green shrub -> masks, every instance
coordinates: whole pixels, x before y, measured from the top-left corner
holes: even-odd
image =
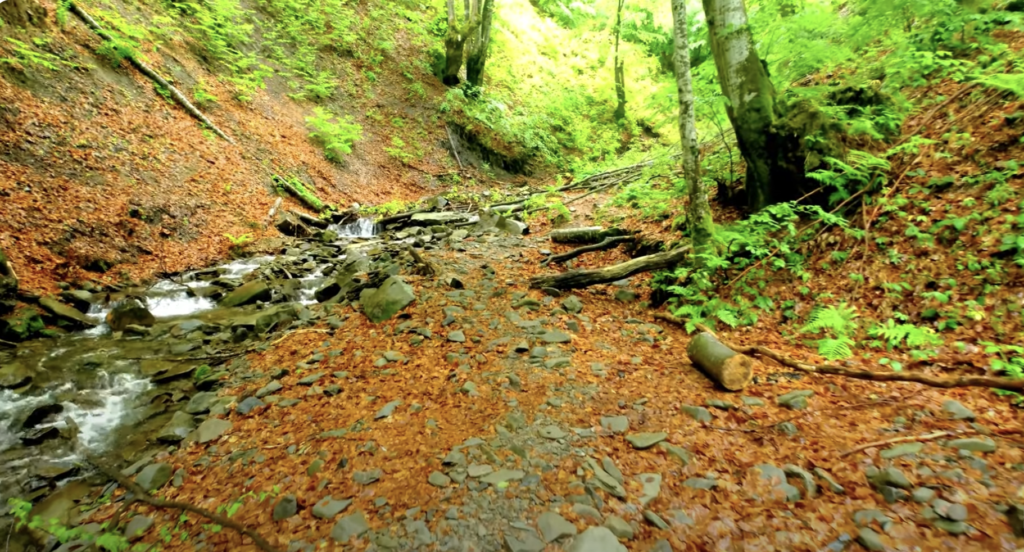
[[[362,126],[355,123],[351,116],[336,116],[326,109],[318,107],[314,109],[314,115],[306,118],[307,125],[311,130],[310,137],[319,142],[324,149],[326,157],[331,161],[340,162],[345,154],[351,153],[353,144],[362,138]]]

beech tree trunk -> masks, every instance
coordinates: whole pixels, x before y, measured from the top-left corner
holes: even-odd
[[[442,81],[445,85],[454,86],[459,84],[459,72],[462,67],[466,43],[471,35],[480,25],[480,17],[474,17],[469,0],[464,0],[465,23],[461,27],[458,23],[454,4],[454,0],[447,0],[448,30],[444,40],[446,55],[446,63]]]
[[[679,129],[681,141],[682,163],[684,178],[687,184],[689,203],[687,210],[687,221],[695,253],[702,253],[710,243],[713,227],[713,223],[706,190],[701,182],[695,119],[695,109],[691,74],[686,7],[686,0],[671,0],[674,24],[674,65],[679,101]]]
[[[46,14],[46,9],[40,5],[34,0],[6,0],[0,3],[0,19],[6,24],[13,25],[18,27],[37,26],[41,25],[45,22]]]
[[[624,78],[624,63],[620,57],[619,50],[621,31],[622,12],[625,0],[619,0],[617,8],[617,16],[615,28],[614,71],[615,90],[617,103],[616,109],[614,114],[616,121],[620,121],[624,119],[626,114],[626,96]]]
[[[482,86],[485,67],[489,50],[491,25],[494,11],[494,0],[483,0],[482,13],[478,15],[481,22],[479,28],[472,33],[467,44],[466,60],[467,80],[474,87]],[[473,0],[474,6],[479,7],[480,0]]]
[[[735,130],[740,150],[747,164],[746,190],[749,208],[756,210],[773,203],[773,192],[770,180],[772,163],[769,143],[776,114],[775,91],[764,66],[758,56],[753,41],[743,0],[702,0],[709,31],[709,39],[723,94],[728,100],[726,111]]]
[[[746,355],[738,354],[720,341],[713,334],[706,332],[702,332],[692,338],[687,349],[687,354],[690,359],[704,374],[724,388],[731,391],[741,390],[748,384],[752,377],[754,361]],[[672,0],[674,2],[683,0]]]

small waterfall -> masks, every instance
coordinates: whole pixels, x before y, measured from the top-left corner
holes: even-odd
[[[340,238],[373,238],[377,233],[377,229],[373,219],[369,218],[362,218],[346,225],[332,225],[328,229],[335,231]]]

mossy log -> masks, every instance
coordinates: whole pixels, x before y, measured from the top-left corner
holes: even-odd
[[[569,271],[564,273],[539,276],[530,279],[529,284],[531,288],[579,289],[590,286],[618,281],[636,274],[674,267],[688,256],[691,250],[690,246],[684,246],[669,251],[637,258],[626,262],[598,269]]]
[[[691,339],[687,352],[688,357],[705,375],[725,389],[732,391],[740,391],[748,384],[752,377],[754,361],[750,357],[737,353],[717,339],[713,334],[706,332],[702,332]]]
[[[596,244],[583,246],[572,250],[568,252],[551,256],[542,263],[546,265],[553,263],[561,263],[580,256],[586,253],[591,252],[612,249],[623,243],[636,241],[633,236],[618,236],[607,238]]]
[[[594,244],[599,243],[608,238],[629,235],[629,231],[617,228],[605,229],[601,227],[584,227],[580,228],[571,228],[552,230],[549,235],[552,242],[566,244]]]

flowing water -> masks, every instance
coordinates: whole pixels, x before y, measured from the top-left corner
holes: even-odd
[[[79,446],[94,452],[117,451],[125,456],[148,444],[142,430],[155,431],[166,419],[153,416],[152,397],[162,391],[144,375],[146,359],[166,356],[170,349],[159,341],[114,337],[105,322],[110,306],[93,305],[87,315],[97,326],[57,338],[28,341],[12,351],[0,352],[0,365],[16,363],[33,376],[33,385],[29,391],[0,390],[0,504],[10,497],[52,484],[53,468],[82,460],[66,439],[53,439],[30,447],[22,443],[23,421],[41,406],[60,411],[35,426],[37,430],[48,428],[67,429],[65,419],[74,420]],[[262,270],[276,261],[277,256],[264,256],[236,260],[210,269],[186,273],[175,279],[159,281],[145,292],[145,304],[160,325],[194,319],[215,323],[258,312],[258,307],[221,308],[203,292],[215,280],[240,281],[254,271]],[[286,298],[299,305],[314,303],[314,292],[327,281],[323,271],[333,263],[345,258],[341,255],[334,259],[319,259],[315,268],[292,280]],[[371,238],[376,234],[373,220],[362,219],[348,225],[330,227],[339,236],[336,244],[342,248],[354,240]],[[59,477],[74,476],[75,471],[69,470]]]

